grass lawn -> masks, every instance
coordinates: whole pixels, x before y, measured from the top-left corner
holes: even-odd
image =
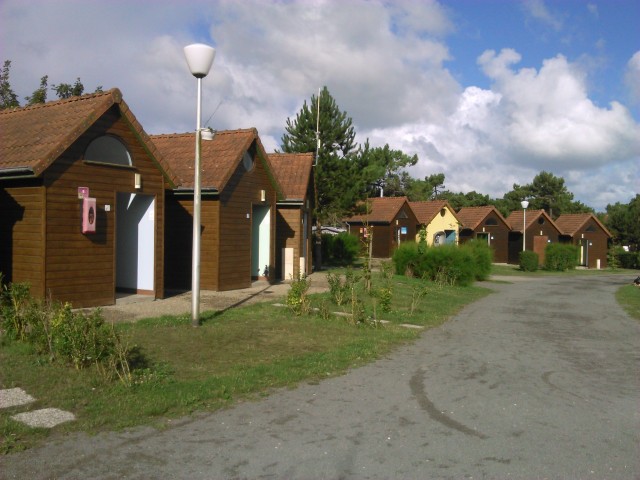
[[[629,315],[638,320],[640,320],[640,288],[631,284],[621,287],[616,293],[616,298],[618,302],[625,310]]]
[[[395,275],[392,280],[393,291],[390,313],[383,313],[376,308],[376,318],[388,320],[384,325],[354,325],[345,317],[316,314],[297,317],[288,308],[276,307],[270,302],[230,309],[223,313],[202,312],[202,327],[192,328],[189,316],[147,319],[131,324],[116,325],[123,337],[140,348],[141,356],[136,369],[134,386],[127,387],[117,381],[105,382],[97,367],[78,370],[33,354],[29,346],[3,339],[0,345],[0,388],[20,387],[38,400],[27,407],[17,407],[0,411],[0,454],[28,448],[52,434],[50,430],[29,428],[9,418],[15,413],[43,408],[58,408],[73,412],[78,420],[54,427],[53,432],[116,430],[143,424],[163,427],[168,419],[203,411],[213,411],[240,401],[267,395],[273,388],[292,387],[301,382],[316,382],[378,358],[397,346],[417,338],[421,332],[399,326],[403,322],[427,327],[439,325],[465,305],[491,292],[482,286],[461,287],[440,287],[417,280]],[[349,306],[339,307],[332,303],[328,293],[311,296],[311,304],[322,312],[341,310],[349,312]],[[371,297],[360,291],[366,313],[373,317],[374,309]]]
[[[541,268],[534,272],[527,272],[520,270],[518,265],[506,264],[493,264],[491,275],[510,276],[547,276],[570,275],[597,275],[610,274],[633,275],[636,270],[618,269],[590,269],[580,268],[563,272],[545,270]]]

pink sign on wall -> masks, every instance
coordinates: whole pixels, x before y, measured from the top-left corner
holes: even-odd
[[[90,234],[96,232],[96,220],[97,216],[96,203],[96,198],[84,198],[82,202],[82,234]]]

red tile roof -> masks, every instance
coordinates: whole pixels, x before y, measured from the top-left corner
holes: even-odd
[[[272,153],[268,155],[275,174],[283,190],[285,200],[294,201],[294,200],[305,201],[309,185],[312,179],[312,168],[314,157],[314,153]]]
[[[562,233],[573,237],[590,219],[594,220],[606,234],[609,238],[612,236],[605,226],[601,223],[595,215],[588,213],[582,213],[580,214],[564,214],[557,218],[555,222]]]
[[[478,206],[476,207],[462,207],[457,213],[458,218],[464,228],[475,230],[491,213],[495,213],[498,218],[509,228],[509,225],[507,221],[494,206]]]
[[[559,232],[561,231],[556,224],[546,212],[542,210],[527,210],[526,215],[526,229],[528,230],[532,225],[535,222],[542,216]],[[523,226],[523,210],[515,210],[509,215],[506,220],[513,232],[522,232]]]
[[[86,95],[20,108],[0,110],[0,172],[15,169],[28,169],[37,176],[47,169],[66,149],[84,133],[111,107],[115,105],[137,135],[167,179],[175,186],[177,178],[154,145],[149,141],[149,137],[122,98],[121,90],[113,89],[101,93]]]
[[[258,152],[258,157],[264,164],[272,180],[277,191],[281,194],[281,189],[275,178],[271,164],[255,128],[216,132],[213,141],[201,141],[201,188],[214,188],[220,191],[224,188],[242,159],[244,154],[255,141]],[[184,133],[182,134],[173,134],[153,135],[151,138],[178,176],[182,187],[192,189],[194,184],[195,133]]]
[[[459,221],[455,211],[446,200],[435,200],[433,201],[422,201],[410,202],[411,207],[418,220],[421,225],[429,225],[432,221],[441,210],[446,207],[456,219]]]
[[[368,213],[361,215],[355,215],[345,220],[345,221],[359,223],[363,222],[382,223],[391,223],[395,218],[403,206],[408,203],[407,197],[376,197],[367,200]]]

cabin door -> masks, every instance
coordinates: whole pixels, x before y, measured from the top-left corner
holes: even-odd
[[[153,295],[155,291],[155,233],[156,229],[155,196],[127,193],[117,193],[116,208],[116,290],[124,292]]]
[[[546,247],[548,243],[548,236],[543,235],[541,236],[533,236],[533,251],[538,254],[539,262],[540,266],[545,264],[545,253]]]
[[[490,234],[488,233],[477,233],[476,235],[476,239],[482,242],[486,242],[489,246],[490,244]]]
[[[271,232],[271,222],[270,207],[257,205],[252,207],[252,239],[251,262],[251,275],[252,279],[265,278],[269,276]]]

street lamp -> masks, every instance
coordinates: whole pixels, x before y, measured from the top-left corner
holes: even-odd
[[[201,140],[202,132],[201,125],[202,79],[207,76],[215,58],[215,49],[210,46],[198,43],[184,47],[184,52],[190,72],[197,80],[197,102],[195,148],[194,191],[193,220],[192,271],[192,326],[199,326],[200,294],[200,261],[201,219],[201,182],[200,178],[201,168]]]
[[[526,241],[526,209],[528,208],[529,204],[528,200],[524,200],[520,202],[523,209],[523,251],[525,251]]]

